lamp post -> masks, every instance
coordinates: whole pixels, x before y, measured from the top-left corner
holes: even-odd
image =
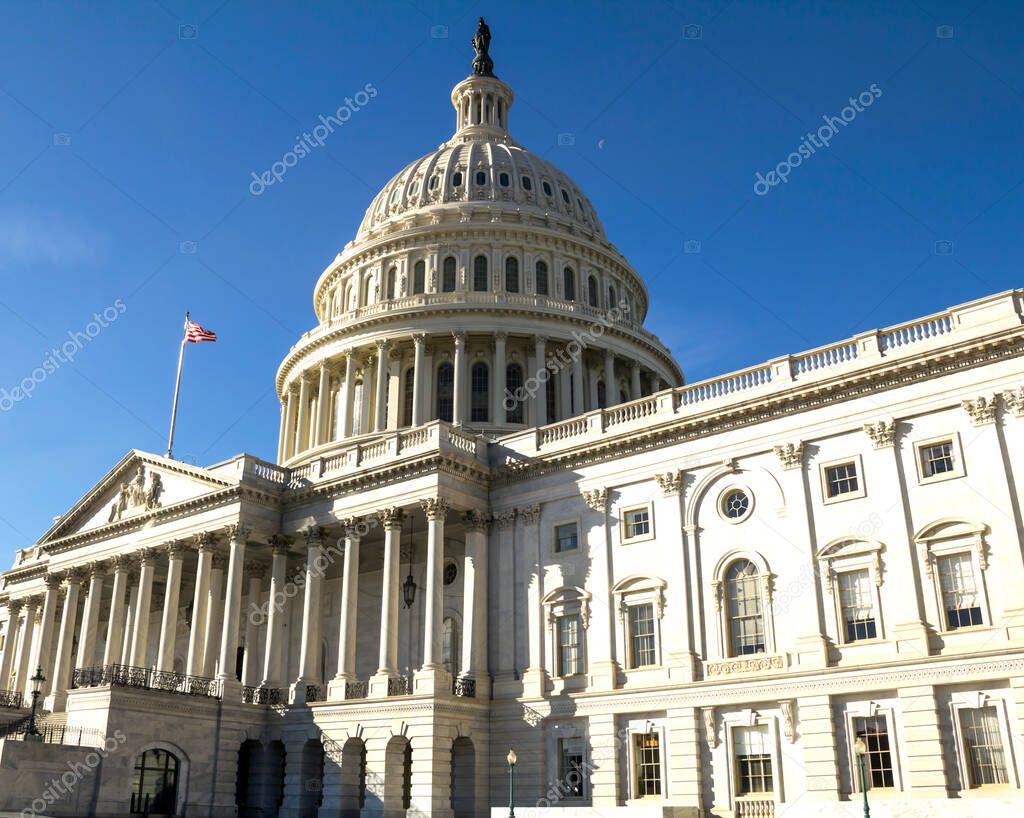
[[[514,749],[510,748],[507,756],[507,760],[509,772],[509,818],[515,818],[514,807],[514,768],[517,761],[517,757]]]
[[[870,807],[869,807],[865,767],[867,755],[867,746],[863,737],[859,736],[855,739],[854,747],[855,753],[858,759],[858,763],[860,776],[860,782],[863,799],[864,818],[870,818]]]
[[[29,723],[26,732],[26,736],[37,737],[41,736],[36,724],[36,715],[38,700],[41,694],[41,684],[46,681],[43,671],[42,665],[39,665],[35,674],[30,680],[33,684],[31,693],[32,701],[32,706]]]

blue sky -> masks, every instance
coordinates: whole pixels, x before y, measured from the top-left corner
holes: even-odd
[[[1019,151],[1024,82],[1020,5],[1008,2],[586,3],[341,3],[141,2],[6,4],[0,35],[0,310],[5,328],[0,387],[9,393],[73,333],[86,333],[73,360],[47,374],[27,400],[0,402],[0,562],[34,540],[131,447],[163,452],[182,315],[187,308],[221,340],[188,349],[176,454],[192,463],[212,463],[245,450],[273,460],[279,421],[273,374],[290,344],[313,325],[312,287],[320,272],[351,236],[372,196],[394,172],[448,138],[454,125],[448,90],[469,72],[476,16],[489,19],[496,71],[518,94],[509,119],[515,138],[564,169],[589,194],[611,238],[646,279],[654,304],[647,324],[672,350],[692,381],[1020,285],[1023,154]],[[290,149],[297,138],[369,82],[379,94],[275,185],[253,197],[248,183]],[[799,149],[802,139],[874,85],[881,94],[762,196],[753,183]],[[89,327],[107,309],[106,327]]]

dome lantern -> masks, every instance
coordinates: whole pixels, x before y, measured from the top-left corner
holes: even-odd
[[[453,88],[451,98],[457,114],[456,132],[453,139],[462,141],[474,139],[510,140],[507,118],[514,96],[510,87],[496,77],[493,72],[493,61],[489,55],[490,31],[482,16],[479,20],[478,29],[472,40],[475,55],[472,65],[472,74]]]

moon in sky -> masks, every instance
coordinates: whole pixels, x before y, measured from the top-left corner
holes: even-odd
[[[606,140],[602,138],[603,139],[599,140],[597,144],[598,148],[603,150],[604,145]]]

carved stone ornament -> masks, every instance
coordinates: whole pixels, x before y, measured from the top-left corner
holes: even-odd
[[[707,676],[720,676],[744,673],[780,671],[784,669],[784,662],[782,657],[777,655],[770,656],[764,655],[758,657],[733,659],[717,662],[710,662],[706,664],[705,671]]]
[[[323,527],[318,525],[313,524],[308,526],[303,532],[306,541],[307,547],[311,547],[322,546],[325,536],[325,531]]]
[[[505,530],[509,529],[515,521],[516,511],[513,509],[495,513],[493,516],[493,521],[500,529]]]
[[[400,528],[403,524],[406,516],[404,511],[398,507],[389,507],[379,511],[378,515],[384,528]]]
[[[684,473],[680,470],[677,471],[654,475],[662,492],[665,497],[679,496],[682,486]]]
[[[1013,412],[1014,416],[1018,418],[1024,417],[1024,386],[1020,386],[1016,390],[1012,390],[1003,392],[1003,400],[1005,401],[1007,409]]]
[[[972,425],[977,427],[995,422],[998,408],[998,395],[984,395],[976,398],[962,401],[962,407],[969,415]]]
[[[446,518],[448,507],[447,500],[439,497],[420,499],[421,505],[428,520],[442,520]]]
[[[582,494],[584,501],[591,510],[599,512],[605,512],[607,505],[608,493],[606,488],[596,489],[583,491]]]
[[[518,514],[522,520],[524,525],[535,525],[538,523],[540,515],[540,504],[536,504],[525,508],[518,509]]]
[[[226,535],[229,541],[245,541],[251,532],[250,528],[242,524],[234,523],[236,524],[231,524],[226,527]]]
[[[265,562],[258,560],[247,560],[244,567],[246,576],[251,579],[258,579],[262,580],[265,576],[267,571],[267,566]]]
[[[712,707],[705,707],[701,709],[706,741],[709,749],[715,749],[718,745],[718,740],[716,718],[716,708]]]
[[[118,521],[130,516],[160,507],[160,500],[163,490],[162,480],[159,474],[151,471],[147,488],[146,470],[144,465],[140,463],[133,479],[122,484],[117,495],[112,503],[108,517],[108,522]]]
[[[884,419],[877,422],[863,425],[863,430],[871,439],[873,446],[876,450],[887,448],[894,445],[896,434],[896,421],[893,419]]]
[[[212,532],[199,532],[193,536],[193,547],[199,551],[213,551],[216,546],[217,540],[216,535]]]
[[[485,512],[478,510],[471,510],[462,513],[462,520],[467,530],[472,531],[486,531],[490,522],[490,518]]]
[[[782,716],[783,732],[786,738],[791,744],[795,742],[796,738],[796,725],[795,721],[796,717],[795,711],[796,703],[793,699],[779,701]]]
[[[784,470],[790,470],[800,468],[802,464],[803,454],[803,442],[794,443],[786,443],[774,446],[773,450],[780,462]]]

